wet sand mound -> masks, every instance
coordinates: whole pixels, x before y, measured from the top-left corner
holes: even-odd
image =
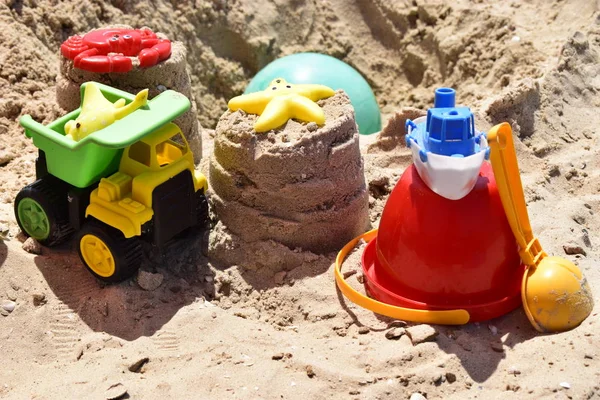
[[[293,249],[298,248],[320,254],[337,250],[349,240],[366,229],[368,222],[368,192],[366,188],[359,145],[359,137],[353,109],[346,94],[339,90],[333,97],[319,102],[326,115],[326,124],[320,128],[314,123],[305,124],[291,120],[282,128],[263,134],[254,132],[253,124],[257,116],[238,111],[234,112],[227,111],[220,119],[215,133],[214,152],[210,165],[210,181],[214,211],[224,226],[214,234],[212,252],[217,259],[229,262],[253,263],[252,258],[264,256],[240,257],[253,243],[272,240]],[[225,251],[218,243],[222,242],[222,235],[235,235],[237,252]]]

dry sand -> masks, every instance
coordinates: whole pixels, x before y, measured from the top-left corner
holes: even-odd
[[[386,198],[411,158],[402,145],[402,121],[431,105],[435,86],[455,86],[459,102],[473,107],[480,129],[505,120],[512,123],[518,139],[516,144],[533,227],[548,252],[574,260],[589,278],[597,305],[600,301],[600,147],[597,127],[600,123],[600,19],[596,3],[585,0],[508,2],[455,1],[451,7],[437,1],[335,0],[322,1],[258,0],[176,2],[24,1],[9,1],[0,4],[0,136],[0,223],[8,228],[9,241],[0,241],[0,303],[16,307],[0,319],[0,398],[19,399],[110,398],[126,390],[131,398],[155,399],[170,398],[311,398],[406,399],[418,391],[430,399],[600,399],[600,350],[597,311],[576,330],[556,335],[537,335],[520,309],[491,322],[457,327],[411,327],[376,316],[349,303],[335,289],[331,266],[335,253],[322,255],[282,250],[293,266],[284,274],[271,275],[235,266],[214,266],[207,257],[207,232],[195,232],[163,255],[148,253],[142,269],[157,274],[140,276],[140,284],[162,283],[157,289],[145,291],[135,281],[101,287],[81,265],[70,244],[35,255],[23,252],[12,212],[12,200],[19,189],[33,180],[35,150],[15,120],[25,112],[46,123],[62,114],[54,98],[59,43],[72,34],[115,23],[152,27],[185,44],[193,91],[198,104],[198,118],[205,127],[212,129],[226,108],[226,100],[242,91],[249,78],[272,58],[300,50],[324,51],[350,63],[365,75],[374,88],[385,117],[394,121],[381,137],[360,137],[369,197],[371,222],[376,226]],[[205,130],[203,168],[207,170],[214,135]],[[423,343],[412,343],[433,333],[438,335]],[[357,265],[358,252],[347,265]]]

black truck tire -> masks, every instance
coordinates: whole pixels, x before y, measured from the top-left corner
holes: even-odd
[[[20,190],[14,201],[15,217],[20,228],[26,236],[32,237],[45,246],[53,246],[64,242],[74,231],[69,222],[68,201],[67,194],[69,185],[50,175],[46,175]]]
[[[93,219],[86,222],[77,235],[77,250],[84,265],[96,278],[104,282],[111,283],[119,282],[129,278],[135,274],[139,268],[141,263],[142,249],[140,237],[125,238],[122,232],[102,222]]]
[[[204,227],[208,224],[209,220],[209,210],[208,201],[203,189],[202,189],[195,192],[196,212],[196,226],[200,227]]]

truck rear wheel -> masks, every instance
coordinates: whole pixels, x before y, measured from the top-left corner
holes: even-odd
[[[121,231],[95,220],[87,221],[78,234],[78,250],[81,260],[89,271],[97,278],[102,281],[110,283],[119,282],[129,278],[134,275],[140,266],[142,249],[139,237],[125,238]]]
[[[68,188],[66,184],[53,177],[48,175],[23,188],[16,197],[14,204],[14,210],[16,219],[20,228],[26,235],[35,239],[44,246],[52,246],[61,243],[73,233],[73,229],[69,223],[67,193]]]

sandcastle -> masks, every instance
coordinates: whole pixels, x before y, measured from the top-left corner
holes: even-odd
[[[258,116],[241,111],[228,111],[223,114],[216,128],[214,143],[214,153],[210,161],[210,186],[213,210],[220,221],[212,230],[209,251],[212,257],[224,263],[242,265],[249,268],[263,267],[269,261],[269,268],[287,269],[290,261],[268,253],[283,245],[297,253],[299,249],[318,254],[336,251],[355,235],[364,232],[368,225],[368,198],[359,146],[359,135],[350,100],[343,91],[337,91],[333,96],[317,102],[325,113],[325,125],[319,126],[314,122],[306,123],[290,119],[282,127],[258,134],[253,126]]]
[[[149,89],[149,100],[167,89],[172,89],[188,97],[192,104],[191,109],[174,121],[182,130],[193,152],[196,164],[200,161],[202,154],[201,136],[199,132],[201,128],[196,117],[197,109],[192,95],[190,79],[186,69],[186,49],[182,42],[172,41],[170,56],[154,65],[147,67],[140,66],[140,60],[135,56],[131,56],[132,68],[126,72],[119,72],[99,73],[80,68],[76,68],[72,59],[66,57],[62,52],[60,56],[60,71],[57,78],[56,92],[57,102],[62,108],[68,111],[74,110],[80,106],[80,87],[82,83],[90,81],[99,82],[135,94],[144,89]],[[129,30],[134,29],[124,24],[101,29]],[[70,41],[80,45],[81,37],[75,36],[64,42],[63,46]],[[159,39],[168,39],[163,33],[155,33]],[[148,28],[140,29],[150,32]]]

